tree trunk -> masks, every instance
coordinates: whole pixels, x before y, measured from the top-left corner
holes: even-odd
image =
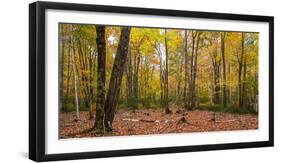
[[[210,98],[209,96],[210,105],[212,105],[213,107],[214,103],[214,84],[213,80],[210,80],[210,96],[209,94]],[[210,74],[211,77],[213,74]]]
[[[190,72],[189,89],[189,99],[188,110],[193,110],[196,106],[196,87],[197,69],[198,52],[200,39],[201,32],[194,32],[192,29],[192,52],[190,66]]]
[[[78,120],[80,119],[79,114],[79,102],[77,90],[77,78],[76,74],[75,59],[75,55],[74,57],[75,53],[74,47],[73,34],[73,25],[71,25],[71,37],[70,42],[71,40],[72,54],[71,52],[72,56],[72,64],[73,74],[74,80],[73,78],[74,86],[75,101],[76,109],[76,119]]]
[[[68,41],[68,49],[67,64],[67,76],[66,80],[67,78],[66,87],[66,95],[64,99],[65,105],[64,103],[65,107],[65,111],[67,112],[68,111],[67,104],[69,102],[70,86],[70,80],[72,72],[71,71],[71,62],[70,64],[71,58],[71,44],[70,46],[71,39],[69,34]],[[70,32],[70,30],[69,26],[67,26],[68,32]]]
[[[60,85],[60,101],[59,106],[60,104],[60,109],[62,112],[66,112],[66,106],[63,104],[65,104],[64,100],[63,96],[64,98],[64,92],[63,94],[64,86],[64,58],[65,50],[64,52],[65,48],[65,37],[64,24],[62,24],[60,25],[61,41],[61,45],[60,49],[61,48],[60,62],[59,66],[60,64],[60,79],[59,77]]]
[[[135,59],[134,75],[133,82],[134,88],[133,86],[134,90],[133,88],[134,92],[134,96],[136,104],[137,105],[134,105],[135,108],[133,109],[138,109],[138,89],[139,89],[138,85],[139,87],[138,83],[139,85],[138,78],[139,71],[140,59],[140,54],[138,48],[140,47],[137,47]]]
[[[163,109],[164,105],[164,82],[163,67],[163,61],[162,57],[163,57],[162,53],[160,49],[160,45],[157,41],[155,44],[155,48],[159,57],[159,63],[160,61],[159,66],[160,68],[159,73],[160,77],[159,75],[160,81],[160,105]]]
[[[190,74],[189,83],[189,93],[188,106],[188,110],[192,110],[193,93],[193,79],[194,63],[194,54],[195,44],[195,40],[197,33],[198,32],[194,32],[192,29],[191,33],[192,31],[191,36],[192,34],[192,50],[191,54],[190,67],[190,72],[189,76]]]
[[[88,55],[90,56],[85,56],[86,54],[86,50],[83,51],[82,46],[83,48],[81,38],[79,38],[77,39],[79,48],[78,52],[79,56],[79,65],[77,62],[77,76],[79,76],[78,69],[82,70],[81,71],[81,80],[80,84],[84,93],[85,99],[84,97],[84,101],[85,101],[89,111],[89,116],[91,120],[92,118],[92,101],[93,95],[92,83],[91,78],[92,80],[92,74],[88,74],[85,72],[90,71],[91,71],[91,64],[92,66],[91,59],[91,54]],[[87,60],[89,57],[89,65]]]
[[[212,67],[213,73],[213,83],[212,81],[213,87],[213,98],[212,100],[214,104],[219,104],[220,102],[220,70],[221,59],[219,59],[218,51],[216,47],[212,52],[210,56],[211,56]],[[213,33],[212,40],[212,44],[217,40],[216,33]],[[217,42],[216,43],[217,45]]]
[[[178,65],[179,63],[178,69],[177,67],[178,71],[177,78],[176,95],[176,104],[179,105],[180,105],[181,101],[181,89],[182,77],[183,65],[183,63],[184,65],[183,60],[181,56],[179,59]]]
[[[120,93],[120,90],[122,79],[127,57],[128,49],[130,34],[130,30],[132,30],[128,27],[122,27],[120,38],[113,67],[112,70],[107,96],[104,107],[105,114],[104,125],[106,131],[111,131],[112,129],[112,123],[114,119],[115,110],[116,108]]]
[[[168,83],[168,63],[169,57],[168,53],[167,38],[167,29],[165,29],[165,48],[166,58],[165,67],[166,65],[165,72],[165,77],[164,92],[164,113],[167,114],[171,112],[169,109],[169,98]]]
[[[245,54],[244,53],[243,66],[243,74],[242,89],[242,97],[241,97],[243,105],[247,104],[246,103],[246,98],[245,100],[246,96],[246,79],[247,65],[247,59]]]
[[[238,59],[239,64],[238,71],[238,91],[239,93],[238,92],[239,99],[238,97],[239,101],[239,107],[243,106],[242,91],[242,73],[244,53],[244,33],[241,33],[242,37],[241,38],[241,55],[239,61]]]
[[[188,49],[187,44],[187,30],[185,30],[184,37],[184,62],[185,66],[184,85],[184,110],[187,111],[188,109],[188,98],[187,94],[188,78],[188,58],[187,47]]]
[[[104,113],[105,95],[105,91],[106,71],[106,45],[105,30],[105,26],[96,26],[96,30],[97,36],[96,40],[98,53],[98,62],[97,81],[97,93],[96,112],[95,125],[94,125],[96,130],[105,130],[104,118]]]
[[[192,85],[192,98],[191,109],[194,109],[197,105],[198,101],[196,97],[196,87],[197,71],[197,67],[198,55],[198,51],[199,47],[200,39],[201,32],[198,32],[197,35],[196,43],[196,47],[194,57],[195,57],[194,62],[193,80]]]
[[[222,107],[225,108],[227,104],[227,95],[226,80],[226,70],[225,55],[225,37],[226,33],[224,32],[222,33],[221,34],[221,50],[222,58],[223,74],[223,84],[222,88],[223,86],[222,99]]]
[[[126,94],[128,102],[132,95],[132,61],[130,48],[129,48],[127,60],[126,67]]]

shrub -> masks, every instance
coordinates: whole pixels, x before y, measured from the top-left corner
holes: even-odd
[[[201,105],[197,107],[197,109],[204,110],[214,111],[219,112],[227,112],[231,113],[248,114],[257,114],[257,112],[252,108],[246,107],[242,106],[244,107],[239,107],[235,105],[230,105],[225,108],[222,108],[222,105],[217,104],[211,105],[202,105],[201,103]]]

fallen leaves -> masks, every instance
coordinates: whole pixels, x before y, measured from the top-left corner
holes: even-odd
[[[120,110],[116,112],[115,117],[113,124],[113,132],[108,135],[99,135],[88,131],[92,129],[94,123],[94,119],[90,121],[88,112],[80,112],[80,120],[75,122],[75,113],[60,113],[60,138],[76,138],[85,137],[108,136],[140,135],[158,134],[173,133],[181,133],[215,131],[244,130],[258,129],[258,116],[249,114],[237,114],[220,112],[202,111],[197,110],[186,112],[181,112],[175,109],[172,109],[173,114],[163,114],[162,110],[149,109],[141,110],[130,111]]]

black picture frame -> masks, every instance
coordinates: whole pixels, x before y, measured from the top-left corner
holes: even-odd
[[[35,2],[29,5],[29,159],[36,161],[48,161],[63,160],[80,159],[93,158],[110,157],[123,156],[142,155],[153,154],[172,153],[198,151],[218,150],[227,149],[247,148],[260,147],[268,147],[274,145],[274,73],[274,18],[269,16],[244,15],[234,14],[216,13],[204,12],[184,11],[160,9],[143,8],[112,6],[95,5],[66,3],[46,2]],[[81,153],[45,154],[45,97],[45,45],[45,11],[48,9],[56,9],[74,11],[90,11],[115,13],[132,14],[171,16],[181,17],[204,18],[210,19],[233,20],[246,21],[265,22],[269,22],[269,47],[268,51],[269,57],[269,120],[269,140],[260,142],[233,143],[225,144],[199,145],[191,146],[169,147],[160,147],[145,149],[122,150],[90,152],[90,151]]]

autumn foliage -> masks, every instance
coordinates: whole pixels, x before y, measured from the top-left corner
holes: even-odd
[[[59,66],[60,122],[60,138],[99,136],[112,136],[129,135],[196,132],[230,130],[257,129],[258,125],[258,33],[244,32],[216,31],[147,28],[94,25],[66,24],[61,23],[59,27],[59,50],[60,62]]]

